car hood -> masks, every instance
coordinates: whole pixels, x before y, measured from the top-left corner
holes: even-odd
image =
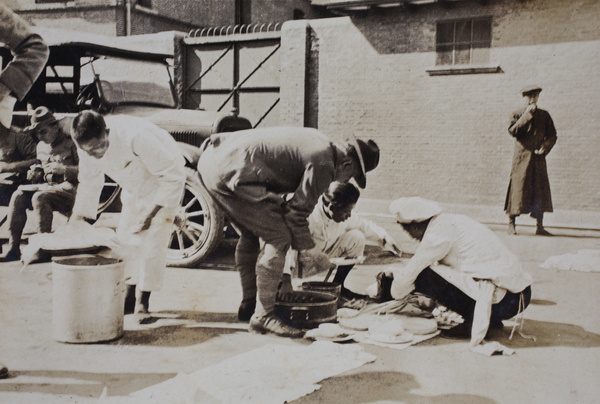
[[[220,120],[228,114],[211,111],[194,110],[184,109],[171,109],[150,107],[130,106],[125,105],[116,107],[110,115],[130,115],[144,118],[154,123],[158,126],[172,133],[177,132],[196,132],[204,134],[207,136],[213,133]]]

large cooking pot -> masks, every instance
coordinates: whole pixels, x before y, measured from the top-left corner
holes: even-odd
[[[320,281],[308,281],[302,283],[302,290],[307,291],[312,291],[323,292],[335,295],[338,299],[341,293],[341,284],[337,283]]]
[[[284,298],[277,300],[275,306],[275,314],[285,322],[293,327],[306,329],[318,327],[319,324],[329,322],[335,322],[337,318],[337,296],[329,293],[313,291],[296,291],[286,294]]]

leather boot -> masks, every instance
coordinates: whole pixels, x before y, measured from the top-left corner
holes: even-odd
[[[238,309],[238,320],[246,322],[249,321],[254,313],[256,305],[256,300],[254,299],[250,299],[246,300],[242,300]]]
[[[353,264],[351,265],[339,265],[337,269],[334,277],[332,281],[333,283],[343,285],[345,281],[345,280],[354,266]]]
[[[149,311],[149,300],[151,292],[149,291],[143,291],[136,296],[136,302],[134,312],[135,320],[140,324],[147,324],[152,321],[152,317]]]
[[[537,222],[536,231],[535,235],[549,236],[553,236],[551,233],[546,230],[545,229],[543,225],[543,216],[541,216],[536,218],[536,224]]]
[[[135,296],[136,285],[127,285],[125,300],[124,305],[124,314],[128,315],[129,314],[133,314],[134,312],[136,301],[136,294]]]
[[[283,323],[284,322],[273,313],[262,318],[258,318],[254,316],[250,319],[249,330],[251,333],[262,334],[272,334],[283,337],[294,338],[300,338],[304,336],[304,333],[301,329],[295,328]]]
[[[8,368],[1,363],[0,364],[0,379],[4,379],[8,378],[9,374]]]

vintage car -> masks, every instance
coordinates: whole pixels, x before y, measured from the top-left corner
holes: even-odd
[[[133,44],[125,38],[112,38],[71,31],[40,29],[39,31],[50,47],[50,56],[46,67],[25,99],[16,106],[14,124],[22,127],[28,124],[29,111],[39,105],[45,105],[59,116],[72,116],[83,109],[93,109],[105,115],[119,114],[132,115],[146,118],[166,130],[177,140],[186,159],[187,180],[175,221],[167,257],[169,265],[193,267],[217,247],[225,232],[225,224],[223,214],[214,204],[201,182],[196,168],[202,142],[213,133],[233,131],[252,128],[250,122],[234,113],[224,113],[180,108],[171,74],[173,54],[167,51],[157,51],[158,46]],[[99,212],[118,209],[119,188],[108,177],[99,208]],[[0,47],[3,66],[11,59],[10,52],[5,48]]]

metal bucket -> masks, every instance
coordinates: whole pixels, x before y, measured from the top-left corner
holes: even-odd
[[[90,343],[112,340],[123,336],[125,286],[123,262],[117,259],[91,255],[82,255],[55,259],[52,264],[53,284],[53,338],[58,341],[72,343]]]
[[[308,281],[302,283],[302,290],[307,291],[315,291],[329,293],[334,295],[339,298],[341,291],[341,284],[331,282],[315,281]]]
[[[337,302],[338,298],[333,294],[313,291],[295,291],[288,294],[285,301],[277,300],[275,306],[275,314],[284,322],[296,328],[316,328],[320,323],[335,322],[337,319]]]

